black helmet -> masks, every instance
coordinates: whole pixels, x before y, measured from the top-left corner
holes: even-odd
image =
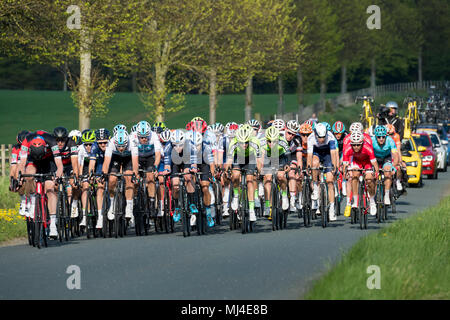
[[[98,128],[95,132],[97,141],[98,140],[108,140],[110,137],[110,133],[107,129],[103,128],[99,129]]]
[[[68,130],[66,128],[62,127],[56,127],[53,132],[54,137],[57,139],[67,139],[68,137]]]
[[[24,131],[19,132],[16,138],[17,142],[20,144],[22,144],[23,141],[29,133],[30,132],[26,130],[22,130]]]

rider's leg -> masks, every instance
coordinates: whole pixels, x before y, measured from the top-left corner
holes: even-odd
[[[81,196],[82,210],[83,216],[80,226],[86,226],[86,222],[87,206],[87,194],[89,186],[89,183],[87,182],[82,182],[82,191]]]
[[[280,186],[281,190],[282,198],[282,208],[283,210],[287,210],[289,207],[289,200],[287,196],[287,182],[286,175],[285,171],[278,171],[277,174],[277,181]]]
[[[313,192],[311,198],[313,200],[317,200],[319,196],[319,187],[318,180],[319,170],[312,170]],[[318,156],[314,155],[313,157],[312,166],[314,168],[318,168],[320,165],[320,160]]]
[[[48,209],[51,223],[50,226],[50,236],[57,236],[56,221],[56,212],[57,198],[55,190],[55,185],[53,181],[49,180],[46,180],[44,186],[48,201]]]
[[[132,177],[130,176],[126,176],[125,179],[125,194],[126,204],[125,217],[128,218],[133,218],[133,203],[134,189],[134,185],[132,181]],[[130,170],[127,170],[123,173],[127,174],[131,174],[134,173]]]

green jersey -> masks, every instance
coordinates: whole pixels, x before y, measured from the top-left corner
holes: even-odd
[[[278,141],[273,148],[270,148],[265,137],[262,143],[263,145],[263,150],[264,150],[267,157],[271,157],[273,153],[274,157],[276,155],[280,156],[284,155],[289,152],[289,145],[287,141],[284,137],[280,136],[278,140]]]
[[[257,159],[261,157],[261,147],[259,139],[255,137],[251,137],[249,141],[249,144],[247,148],[243,148],[237,140],[237,138],[233,138],[230,143],[230,146],[229,146],[227,158],[229,159],[233,159],[235,155],[248,158],[250,155],[254,155]]]

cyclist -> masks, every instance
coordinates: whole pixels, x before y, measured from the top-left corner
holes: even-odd
[[[260,142],[261,146],[263,146],[265,139],[265,134],[259,121],[255,119],[250,119],[252,120],[247,121],[247,123],[253,130],[253,136],[257,138]],[[255,198],[255,207],[258,208],[261,206],[260,199],[260,195],[263,196],[264,194],[264,187],[262,182],[260,179],[256,178],[255,180],[254,178]]]
[[[78,176],[82,175],[86,176],[90,173],[89,169],[90,155],[92,150],[92,146],[96,139],[95,130],[89,130],[84,133],[81,138],[82,144],[78,148],[77,155],[78,153]],[[86,207],[87,199],[87,194],[89,187],[89,177],[84,177],[81,181],[82,192],[81,196],[82,210],[83,216],[80,226],[86,227],[86,217],[87,205]]]
[[[291,213],[295,211],[295,206],[297,190],[298,181],[300,177],[298,173],[294,170],[300,167],[300,171],[303,167],[302,154],[302,141],[300,135],[298,135],[299,129],[300,131],[300,126],[296,120],[291,120],[287,122],[284,136],[289,146],[288,153],[287,151],[288,162],[290,169],[288,179],[289,177],[290,208]]]
[[[345,138],[348,134],[345,129],[345,125],[341,121],[337,121],[333,124],[332,129],[333,133],[336,139],[338,144],[339,154],[339,158],[342,162],[343,148],[344,140]]]
[[[302,164],[301,168],[306,168],[307,166],[308,144],[308,138],[312,133],[313,132],[311,124],[307,121],[306,121],[300,126],[299,133],[301,138],[302,152],[301,150],[302,158]],[[303,207],[302,198],[301,194],[303,186],[303,174],[302,172],[298,180],[297,190],[298,190],[298,204],[300,211]]]
[[[286,174],[289,170],[289,143],[282,135],[281,137],[279,130],[274,126],[272,126],[266,130],[264,142],[262,149],[261,147],[264,160],[264,165],[263,169],[264,175],[264,183],[266,199],[265,206],[265,214],[266,216],[270,214],[272,205],[271,200],[271,190],[272,172],[266,173],[264,169],[268,169],[273,168],[278,169],[277,176],[277,182],[280,186],[282,195],[282,209],[286,211],[289,207],[289,200],[287,194],[287,183]]]
[[[401,184],[402,178],[402,170],[400,170],[400,165],[402,165],[405,169],[406,172],[406,164],[402,161],[401,148],[401,143],[400,134],[396,133],[394,125],[390,124],[387,124],[386,126],[388,133],[388,134],[394,141],[398,151],[399,159],[398,165],[396,166],[397,176],[396,182],[397,190],[402,192],[403,188],[402,183]]]
[[[54,136],[44,131],[40,130],[33,133],[28,134],[23,141],[20,154],[19,172],[24,172],[27,174],[51,174],[56,172],[56,177],[59,178],[63,176],[63,165],[60,152]],[[56,209],[57,199],[55,191],[55,184],[51,177],[47,177],[44,186],[48,201],[48,209],[51,221],[50,228],[50,237],[57,237],[56,218]],[[35,182],[30,178],[26,178],[28,189],[30,192],[30,202],[29,215],[33,218],[36,203],[35,190]],[[23,183],[19,181],[19,186]]]
[[[78,146],[81,145],[81,141],[82,133],[78,130],[75,129],[70,131],[68,136],[74,140]]]
[[[232,165],[232,167],[246,170],[247,190],[249,205],[249,221],[256,221],[254,197],[255,193],[253,181],[254,174],[256,171],[260,171],[262,164],[260,160],[261,154],[261,149],[259,140],[251,134],[253,130],[249,125],[244,125],[237,130],[235,138],[231,141],[227,155],[227,160],[224,167],[227,171]],[[239,184],[241,176],[241,171],[233,170],[231,177],[233,188],[233,196],[231,206],[233,210],[237,210],[239,203]]]
[[[227,151],[229,147],[230,143],[235,137],[236,133],[238,129],[238,123],[231,122],[226,125],[225,129],[225,133],[219,141],[218,146],[218,163],[223,170],[225,164],[227,160]],[[228,210],[229,206],[230,185],[231,181],[226,175],[222,175],[221,180],[223,192],[223,216],[226,217],[230,215]]]
[[[95,172],[95,174],[101,174],[103,165],[106,148],[108,144],[110,137],[110,131],[104,128],[95,130],[96,141],[93,145],[90,153],[89,172]],[[98,218],[96,228],[100,230],[103,226],[103,198],[105,186],[101,179],[96,179],[97,183],[97,198]]]
[[[78,146],[77,141],[69,138],[67,129],[63,127],[56,127],[53,132],[57,145],[59,149],[63,164],[64,168],[64,176],[70,176],[73,174],[78,179]],[[78,217],[78,212],[77,208],[79,196],[78,187],[75,186],[75,182],[73,178],[71,178],[67,187],[67,194],[69,203],[71,202],[72,196],[72,189],[76,189],[73,195],[72,208],[72,217]]]
[[[20,197],[20,203],[19,214],[23,216],[28,215],[28,210],[29,200],[27,203],[27,198],[25,194],[25,190],[24,186],[18,189],[18,180],[17,182],[18,174],[18,166],[20,159],[20,152],[23,141],[30,132],[26,130],[23,130],[16,135],[17,144],[13,146],[10,155],[10,185],[9,190],[12,192],[18,192]]]
[[[384,173],[385,177],[385,189],[384,204],[389,205],[391,204],[389,194],[391,186],[393,173],[394,172],[399,160],[399,153],[395,143],[392,138],[388,136],[387,131],[385,126],[378,125],[374,131],[374,137],[372,137],[374,152],[376,158],[379,166],[383,168]]]
[[[317,169],[321,163],[325,167],[324,172],[326,175],[326,181],[328,185],[329,211],[330,221],[335,221],[336,219],[334,204],[335,195],[334,194],[334,177],[336,174],[338,169],[337,156],[338,152],[337,147],[337,142],[333,135],[323,123],[317,123],[314,129],[314,133],[309,136],[307,141],[308,149],[307,164],[308,168],[315,168],[312,170],[313,184],[313,192],[310,199],[318,201],[319,195],[319,190],[318,177],[319,173]]]
[[[139,168],[142,170],[147,171],[145,174],[147,183],[147,188],[150,201],[148,206],[152,209],[155,208],[156,186],[156,182],[157,169],[161,162],[162,147],[158,135],[164,131],[165,125],[161,122],[154,124],[153,129],[148,122],[143,120],[137,124],[135,134],[132,139],[133,143],[138,147]],[[162,217],[163,201],[161,197],[160,198],[159,209],[157,215],[158,217]]]
[[[127,132],[119,129],[108,144],[106,148],[102,170],[103,178],[105,178],[108,173],[120,173],[129,174],[134,173],[135,177],[138,177],[139,159],[139,151],[136,142],[131,140]],[[125,177],[125,193],[126,203],[125,218],[129,219],[133,222],[133,202],[134,186],[131,175]],[[114,190],[117,183],[117,177],[110,174],[109,179],[110,207],[107,214],[110,221],[114,219],[113,209],[114,197]]]
[[[127,130],[126,126],[122,124],[120,124],[116,125],[113,129],[113,136],[118,132],[116,131],[122,130],[127,131]]]
[[[272,124],[272,126],[273,126],[279,130],[280,134],[280,135],[284,135],[284,132],[286,128],[286,124],[284,120],[282,119],[275,119]]]
[[[164,175],[168,175],[164,168],[165,164],[164,163],[164,156],[170,147],[169,144],[170,146],[171,131],[167,129],[162,132],[158,135],[161,146],[161,160],[157,168],[158,174],[159,185],[160,205],[160,213],[162,217],[164,214],[164,196],[165,190],[164,179]]]
[[[370,215],[376,215],[375,190],[375,183],[373,167],[375,168],[375,177],[377,176],[379,167],[374,152],[372,145],[366,142],[363,134],[361,131],[355,130],[350,135],[350,145],[344,146],[343,161],[344,175],[350,174],[352,181],[351,185],[353,194],[353,202],[351,205],[350,192],[347,195],[347,205],[345,211],[344,216],[349,217],[351,212],[351,208],[357,208],[358,204],[358,193],[360,172],[358,171],[347,172],[347,169],[362,169],[366,170],[365,177],[370,198]]]

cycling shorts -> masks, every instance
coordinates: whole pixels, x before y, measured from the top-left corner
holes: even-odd
[[[155,162],[155,157],[153,156],[139,156],[139,169],[146,171],[153,171]]]
[[[331,159],[331,155],[329,151],[327,152],[317,152],[319,153],[314,152],[313,154],[318,157],[321,165],[325,167],[327,168],[325,170],[324,168],[324,173],[332,172],[332,168],[333,164]]]
[[[287,155],[282,155],[279,157],[272,158],[265,155],[264,157],[263,174],[270,174],[270,173],[267,169],[271,168],[284,169],[284,167],[290,163],[289,159]]]
[[[121,167],[123,172],[128,171],[132,171],[132,157],[131,155],[123,157],[115,154],[113,154],[111,160],[110,168],[109,168],[111,173],[120,173],[121,171]]]
[[[377,158],[377,160],[379,167],[384,169],[389,166],[391,166],[391,171],[396,172],[396,170],[392,163],[392,156],[390,155],[384,158]]]
[[[371,162],[362,162],[352,161],[349,166],[349,170],[354,169],[363,169],[369,171],[373,171],[373,167]]]
[[[56,173],[57,169],[56,165],[54,161],[54,158],[50,157],[42,160],[27,159],[26,167],[27,166],[34,166],[36,169],[36,173],[39,174],[52,174]],[[52,180],[52,178],[50,177],[46,177],[45,180]]]

